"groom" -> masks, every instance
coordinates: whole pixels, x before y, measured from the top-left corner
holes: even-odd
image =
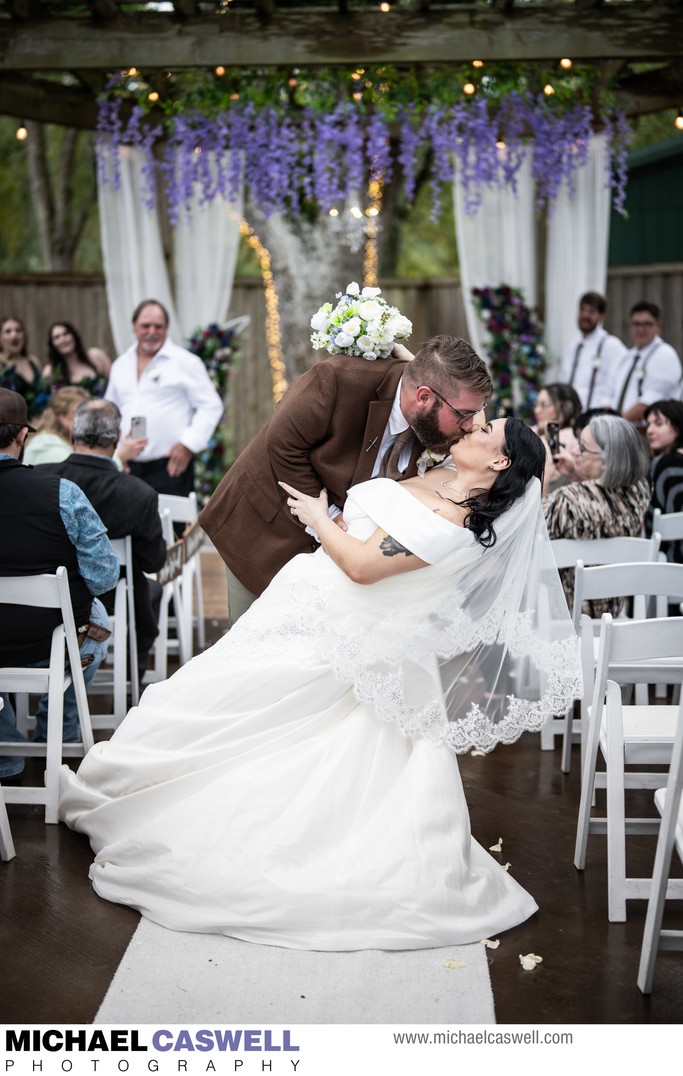
[[[438,335],[425,343],[414,358],[398,344],[390,358],[373,361],[338,354],[325,358],[293,382],[271,418],[229,469],[198,519],[228,567],[229,623],[231,627],[287,561],[297,554],[314,551],[318,545],[291,514],[278,481],[284,481],[312,497],[327,489],[332,514],[342,511],[349,487],[382,473],[394,478],[415,476],[418,458],[425,448],[441,454],[471,430],[475,414],[484,407],[493,389],[486,365],[465,340]]]

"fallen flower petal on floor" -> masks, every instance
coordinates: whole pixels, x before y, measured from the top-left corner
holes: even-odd
[[[480,939],[480,943],[490,949],[495,949],[499,947],[500,943],[499,939],[494,940],[486,938],[481,940]]]
[[[486,753],[486,752],[480,750],[474,749],[470,752],[470,753],[472,757],[485,757]]]
[[[535,967],[542,962],[543,958],[533,953],[531,953],[524,955],[519,954],[519,959],[523,969],[526,970],[534,970]]]
[[[489,847],[489,851],[498,852],[502,851],[503,838],[499,836],[498,843],[493,845]]]
[[[503,865],[502,866],[505,871],[508,871],[511,865],[511,863],[510,862],[507,862]]]
[[[451,958],[447,958],[443,960],[443,966],[450,970],[458,969],[462,968],[466,966],[466,962],[461,961]]]

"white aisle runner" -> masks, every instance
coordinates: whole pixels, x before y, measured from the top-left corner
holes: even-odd
[[[336,953],[304,951],[257,945],[218,935],[176,932],[142,919],[120,964],[94,1022],[99,1024],[142,1023],[270,1022],[280,1024],[478,1024],[495,1023],[494,1003],[490,984],[486,947],[480,944],[397,952],[372,950]]]

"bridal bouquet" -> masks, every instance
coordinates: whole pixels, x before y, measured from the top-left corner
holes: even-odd
[[[381,296],[381,289],[370,287],[360,288],[356,281],[348,285],[345,294],[336,293],[338,301],[334,309],[330,302],[324,303],[310,321],[312,329],[311,342],[315,349],[325,349],[331,354],[342,354],[361,357],[370,360],[387,357],[391,352],[395,340],[408,338],[412,331],[412,323],[395,307],[390,306]]]

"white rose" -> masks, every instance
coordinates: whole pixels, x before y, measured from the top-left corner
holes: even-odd
[[[336,347],[341,348],[349,347],[354,343],[354,339],[352,336],[348,335],[342,330],[337,333],[334,342]]]
[[[374,346],[373,341],[370,336],[366,335],[362,335],[357,338],[356,343],[359,348],[364,352],[371,350]]]
[[[398,315],[398,317],[393,320],[395,335],[397,337],[404,338],[410,336],[413,327],[411,321],[402,315]]]
[[[358,296],[360,292],[360,288],[357,282],[351,282],[346,289],[346,294],[353,296]]]
[[[382,308],[376,300],[371,299],[360,304],[358,311],[360,317],[367,321],[371,321],[379,319],[382,312]]]
[[[352,337],[357,337],[361,330],[361,323],[359,317],[354,317],[345,321],[343,325],[343,332]]]
[[[322,307],[311,319],[310,326],[316,331],[323,332],[327,329],[328,321],[328,314]]]
[[[381,293],[381,288],[365,287],[362,290],[361,294],[363,298],[373,298]]]

